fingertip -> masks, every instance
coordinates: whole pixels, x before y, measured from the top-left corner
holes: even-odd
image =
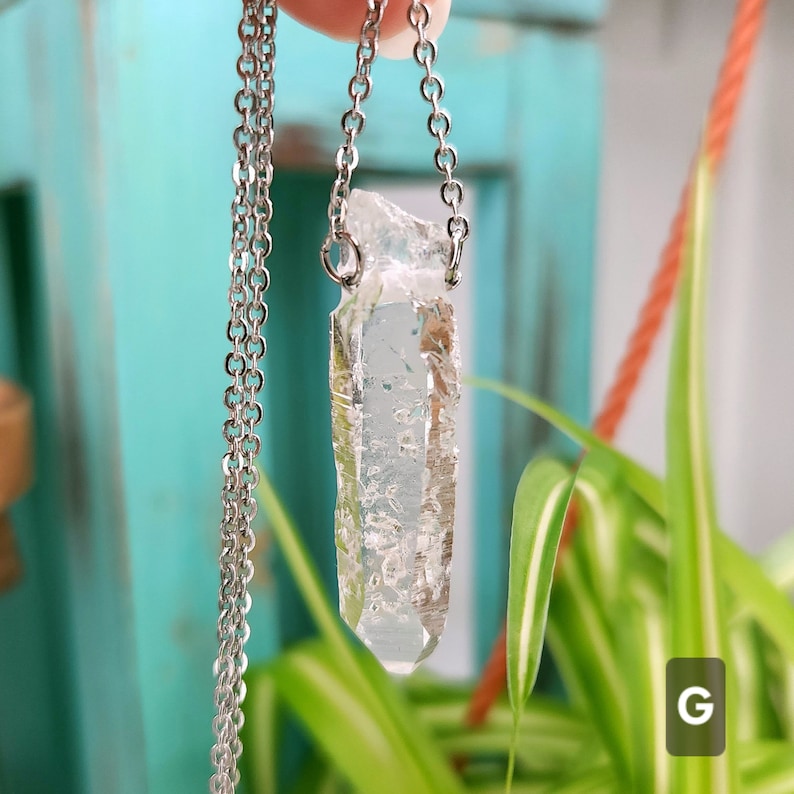
[[[279,5],[287,13],[301,23],[335,39],[357,41],[366,13],[365,0],[280,0]],[[397,36],[404,31],[409,30],[408,11],[412,0],[391,0],[385,11],[381,27],[381,38],[384,42]],[[432,12],[432,16],[436,16],[436,6],[442,7],[446,5],[446,13],[442,12],[438,16],[448,17],[450,0],[426,0]]]
[[[390,37],[384,36],[380,43],[379,51],[384,57],[397,60],[411,57],[417,40],[416,32],[408,25]],[[436,41],[443,31],[449,18],[451,7],[451,0],[437,0],[433,3],[428,4],[431,8],[430,22],[427,32],[428,38]]]

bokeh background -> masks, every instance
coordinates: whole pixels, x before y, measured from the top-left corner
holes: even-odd
[[[0,596],[0,793],[199,791],[208,775],[220,473],[225,307],[238,4],[111,0],[104,2],[0,0],[0,376],[21,383],[35,398],[36,485],[11,511],[24,577]],[[731,0],[585,0],[456,1],[439,59],[475,229],[457,294],[467,372],[503,379],[539,394],[587,423],[606,389],[651,277],[697,143],[733,12]],[[769,15],[718,192],[709,348],[711,418],[722,524],[747,547],[759,550],[794,521],[794,492],[790,486],[794,368],[790,363],[794,182],[793,5],[777,1]],[[296,517],[332,593],[334,560],[330,513],[334,491],[326,387],[327,315],[339,297],[317,262],[353,47],[324,40],[282,16],[278,41],[274,250],[263,461]],[[525,460],[544,445],[575,453],[545,427],[493,398],[469,392],[464,396],[456,559],[449,627],[431,665],[444,676],[472,676],[483,661],[503,619],[510,498]],[[358,185],[381,190],[421,217],[443,219],[414,64],[378,61]],[[261,523],[250,656],[261,661],[312,629]],[[667,335],[663,336],[618,440],[621,447],[662,472]]]

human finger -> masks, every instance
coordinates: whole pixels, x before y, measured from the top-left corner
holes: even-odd
[[[365,14],[366,8],[364,0],[280,0],[280,7],[298,21],[335,39],[348,40],[357,40]],[[403,57],[411,51],[405,52],[406,46],[399,46],[403,34],[410,33],[407,13],[412,0],[390,0],[386,9],[381,27],[381,39],[384,44],[383,53],[390,57]],[[425,0],[431,9],[433,20],[430,32],[432,36],[437,36],[449,12],[450,0]],[[390,52],[395,48],[386,43],[392,39],[398,44],[397,52]]]

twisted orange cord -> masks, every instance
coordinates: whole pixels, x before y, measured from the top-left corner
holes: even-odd
[[[636,328],[629,341],[612,386],[608,392],[603,406],[594,423],[594,431],[605,440],[612,440],[626,413],[641,376],[649,360],[651,351],[672,299],[680,267],[681,253],[685,230],[689,189],[689,180],[683,191],[658,268],[639,316]],[[723,160],[754,49],[762,23],[766,0],[738,0],[734,21],[706,125],[705,136],[705,149],[716,173]]]
[[[594,424],[595,433],[609,442],[613,439],[626,413],[648,361],[673,296],[678,279],[684,238],[691,179],[691,173],[682,193],[658,267],[613,382]],[[762,25],[767,0],[738,0],[730,34],[707,119],[704,139],[706,152],[716,173],[723,160],[750,64]],[[475,726],[484,722],[494,702],[504,688],[506,676],[506,630],[502,629],[471,698],[465,719],[466,725]],[[571,510],[561,540],[563,549],[569,541],[576,524]]]

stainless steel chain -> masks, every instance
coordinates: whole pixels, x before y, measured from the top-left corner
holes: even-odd
[[[366,118],[361,105],[372,93],[371,68],[378,55],[380,26],[389,0],[367,0],[367,12],[360,34],[356,58],[356,71],[349,84],[348,91],[353,106],[342,115],[341,127],[346,139],[337,151],[335,160],[337,176],[332,186],[328,211],[329,231],[321,247],[321,258],[325,271],[334,282],[350,291],[358,285],[363,274],[363,263],[358,242],[348,231],[346,226],[347,206],[352,175],[358,165],[359,155],[355,141],[365,128]],[[335,266],[330,255],[334,245],[339,246],[340,264],[345,252],[353,256],[355,266],[353,272],[344,272]]]
[[[238,761],[243,750],[239,734],[245,720],[241,708],[245,695],[244,675],[248,664],[245,648],[250,632],[247,617],[251,604],[248,586],[254,571],[250,555],[256,542],[251,526],[258,510],[254,492],[259,480],[255,460],[262,446],[256,429],[263,416],[259,394],[265,382],[260,363],[267,347],[262,332],[269,311],[264,296],[270,283],[265,263],[273,245],[268,226],[272,216],[270,189],[273,172],[272,162],[276,0],[244,0],[242,18],[237,29],[242,47],[236,70],[243,84],[236,94],[234,105],[241,118],[233,137],[238,156],[232,174],[236,190],[231,207],[232,238],[229,262],[231,281],[228,296],[230,308],[227,336],[232,348],[225,361],[225,369],[231,381],[224,394],[224,404],[230,413],[223,426],[223,436],[229,446],[221,462],[225,480],[222,492],[223,518],[220,527],[221,542],[217,632],[219,647],[214,669],[216,680],[214,699],[216,714],[213,721],[215,740],[210,756],[214,768],[208,789],[217,794],[232,794],[239,781]]]
[[[372,92],[371,68],[378,54],[380,27],[388,0],[367,0],[367,13],[359,39],[356,71],[349,85],[349,94],[353,104],[342,116],[341,126],[346,139],[336,152],[337,176],[332,187],[328,211],[329,231],[320,249],[322,266],[333,281],[351,292],[359,283],[363,274],[363,260],[358,242],[347,229],[346,220],[351,178],[359,162],[359,154],[355,142],[364,129],[367,120],[361,106]],[[435,168],[445,177],[441,189],[441,199],[453,211],[447,226],[452,245],[446,277],[447,287],[453,289],[461,282],[460,264],[463,245],[470,233],[469,220],[459,211],[464,195],[463,184],[453,175],[458,163],[457,150],[446,141],[451,129],[451,116],[440,105],[444,92],[444,82],[433,70],[437,57],[437,46],[427,35],[431,14],[428,4],[414,0],[409,8],[408,19],[418,37],[413,53],[414,60],[427,71],[420,83],[421,94],[432,107],[428,120],[428,131],[439,141],[434,157]],[[331,254],[334,244],[340,248],[340,267],[333,263]],[[342,264],[345,251],[353,260],[353,268]]]
[[[420,82],[420,90],[423,97],[432,107],[428,120],[428,131],[439,141],[434,156],[435,167],[444,178],[440,192],[442,200],[453,211],[448,223],[448,231],[452,244],[451,256],[446,278],[448,287],[452,289],[460,283],[460,263],[463,244],[469,237],[470,229],[468,218],[459,211],[464,197],[463,183],[453,175],[458,163],[457,150],[446,141],[452,126],[450,114],[439,105],[444,95],[445,87],[442,78],[433,71],[437,59],[438,51],[437,44],[426,36],[431,18],[431,13],[427,3],[413,0],[408,14],[409,22],[417,34],[417,41],[413,51],[413,57],[417,64],[426,70]]]

